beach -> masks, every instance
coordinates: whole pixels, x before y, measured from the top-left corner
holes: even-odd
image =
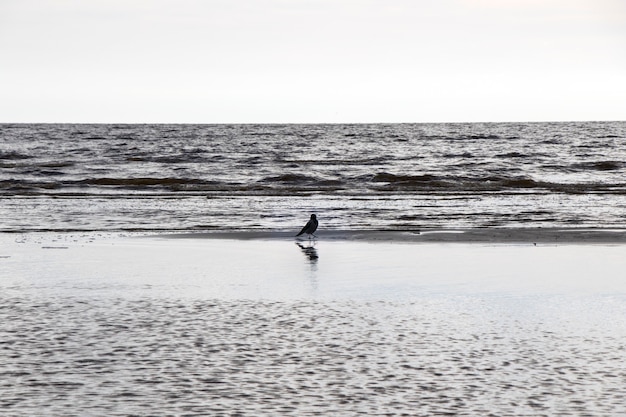
[[[626,417],[626,1],[255,1],[0,1],[0,417],[317,417]]]
[[[626,331],[625,232],[620,229],[503,229],[498,228],[414,230],[410,232],[322,230],[316,240],[296,240],[290,231],[132,234],[128,233],[0,233],[1,318],[3,325],[0,345],[1,405],[8,415],[216,415],[286,415],[303,416],[326,415],[568,415],[619,416],[626,412],[626,374],[623,367]]]
[[[8,416],[58,415],[289,416],[439,416],[624,416],[626,377],[624,371],[626,232],[626,122],[413,123],[369,124],[0,124],[0,406]],[[318,239],[294,239],[312,213],[319,219]]]

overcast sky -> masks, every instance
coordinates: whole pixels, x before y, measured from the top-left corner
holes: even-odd
[[[626,120],[626,0],[0,0],[0,122],[165,122],[188,123],[273,122],[414,122],[488,121]]]

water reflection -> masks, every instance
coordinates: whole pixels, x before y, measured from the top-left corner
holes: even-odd
[[[299,242],[296,242],[296,245],[301,249],[303,253],[307,258],[310,269],[308,273],[308,280],[312,293],[310,294],[314,297],[317,292],[318,288],[317,274],[317,270],[319,257],[317,250],[314,246],[315,246],[315,242],[309,242],[306,246]]]
[[[296,242],[296,245],[298,245],[311,264],[314,264],[318,262],[319,256],[317,250],[314,246],[315,246],[315,242],[310,242],[306,246],[299,242]]]

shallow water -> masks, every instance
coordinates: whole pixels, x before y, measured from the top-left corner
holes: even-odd
[[[11,415],[192,415],[299,415],[529,415],[621,416],[626,410],[626,376],[623,366],[625,332],[613,333],[611,328],[563,323],[553,316],[527,318],[492,307],[481,299],[469,298],[408,302],[374,301],[370,302],[262,301],[127,299],[90,300],[67,298],[28,300],[17,298],[3,299],[0,311],[5,325],[1,341],[2,408]]]
[[[349,242],[301,242],[302,248],[291,241],[180,240],[145,238],[108,239],[76,235],[3,235],[0,253],[0,406],[10,416],[61,415],[301,416],[410,415],[622,416],[626,411],[626,371],[622,363],[626,349],[626,284],[622,278],[626,259],[624,246],[451,245]]]

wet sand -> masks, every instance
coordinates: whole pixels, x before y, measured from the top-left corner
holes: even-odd
[[[454,415],[557,415],[620,416],[626,413],[626,372],[622,363],[626,347],[626,251],[622,231],[588,230],[479,230],[475,231],[367,232],[320,232],[318,241],[296,241],[287,233],[259,233],[167,235],[137,237],[87,234],[2,234],[0,242],[0,406],[11,416],[50,415],[248,415],[253,416]]]
[[[626,244],[626,229],[617,228],[613,229],[589,228],[480,228],[466,229],[423,229],[408,231],[385,230],[377,231],[329,230],[316,232],[316,236],[323,240],[386,242],[442,243],[502,243],[537,244],[541,243],[552,244]],[[279,240],[293,238],[294,232],[277,232],[255,231],[253,232],[217,232],[173,234],[167,236],[174,238],[220,239],[255,240]]]

